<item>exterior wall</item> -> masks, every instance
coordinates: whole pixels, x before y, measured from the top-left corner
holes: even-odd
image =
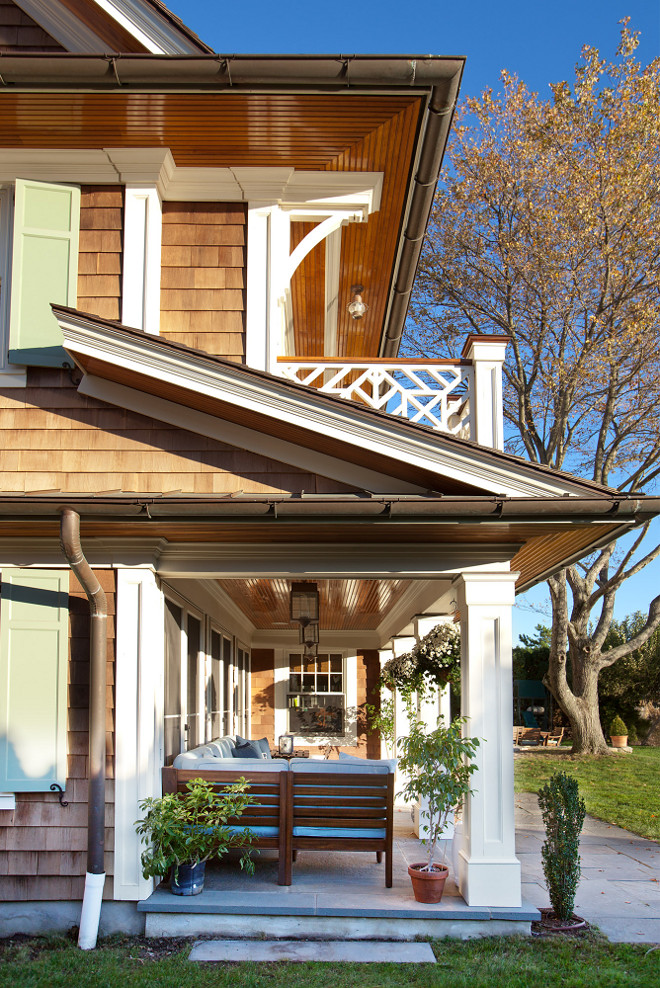
[[[10,0],[0,0],[0,52],[41,52],[64,51],[61,45],[49,35],[33,20]]]
[[[78,290],[77,308],[85,312],[108,319],[117,320],[121,319],[121,287],[123,220],[123,188],[116,186],[82,186],[81,191]]]
[[[246,207],[240,203],[186,203],[164,202],[163,210],[161,292],[161,335],[166,338],[209,353],[243,363],[245,358]]]
[[[242,492],[249,493],[339,491],[350,488],[307,472],[116,407],[79,394],[64,370],[29,368],[27,388],[0,390],[0,433],[11,434],[11,448],[4,449],[0,469],[0,489],[9,492],[57,490],[79,493],[120,490],[138,493],[177,491],[205,494]]]
[[[251,737],[256,738],[267,737],[272,747],[277,747],[277,739],[275,735],[274,712],[275,697],[274,654],[272,649],[253,648],[251,655]],[[358,720],[357,747],[343,747],[339,749],[363,757],[380,758],[380,741],[378,735],[367,731],[364,703],[377,703],[375,688],[380,672],[378,651],[366,650],[357,653],[357,688]],[[322,748],[309,747],[311,754],[319,754]]]
[[[61,808],[56,793],[18,793],[15,811],[0,811],[0,901],[82,899],[86,868],[87,825],[88,701],[89,669],[89,609],[87,599],[75,576],[70,574],[70,641],[68,703],[67,772],[66,799],[70,805]],[[106,750],[107,754],[105,864],[108,877],[113,875],[114,811],[114,652],[115,578],[112,570],[100,570],[95,572],[108,597],[108,626]],[[112,897],[112,883],[109,879],[103,897]]]

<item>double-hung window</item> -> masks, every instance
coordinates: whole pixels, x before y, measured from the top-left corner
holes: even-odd
[[[346,703],[344,661],[341,653],[320,653],[315,657],[293,652],[289,657],[289,677],[287,701],[288,729],[291,734],[325,737],[344,735],[346,728]]]

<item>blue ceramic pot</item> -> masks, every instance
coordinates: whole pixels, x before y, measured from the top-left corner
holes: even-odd
[[[173,894],[180,895],[195,895],[201,893],[204,885],[205,869],[206,862],[202,862],[194,865],[182,864],[172,870],[170,884],[170,890]]]

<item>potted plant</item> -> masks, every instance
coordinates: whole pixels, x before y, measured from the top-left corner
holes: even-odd
[[[425,723],[409,708],[410,731],[406,737],[400,738],[398,743],[402,753],[398,766],[409,778],[401,794],[411,801],[418,801],[421,806],[420,815],[426,819],[427,836],[422,839],[427,851],[427,861],[410,865],[408,871],[412,882],[415,899],[421,902],[440,902],[448,872],[447,866],[434,860],[436,845],[446,827],[450,816],[461,806],[466,795],[471,794],[470,777],[477,767],[473,761],[480,739],[462,737],[462,730],[467,718],[457,718],[445,727],[441,716],[434,730],[428,732]]]
[[[579,839],[586,811],[584,800],[580,797],[577,780],[563,772],[558,772],[551,777],[546,785],[539,790],[538,800],[546,830],[546,839],[542,847],[542,863],[552,909],[542,910],[544,925],[565,930],[587,925],[582,919],[573,915],[575,897],[580,878]]]
[[[620,716],[616,715],[613,719],[610,725],[609,731],[612,747],[617,748],[623,748],[628,746],[628,729]]]
[[[216,792],[213,782],[198,778],[186,783],[186,793],[167,793],[160,797],[150,797],[140,802],[139,808],[146,815],[135,823],[136,830],[146,848],[140,856],[144,878],[171,875],[170,889],[174,894],[193,895],[203,891],[205,864],[209,858],[223,856],[230,848],[245,847],[255,838],[248,828],[236,829],[235,822],[250,803],[249,784],[244,777]],[[248,848],[240,859],[240,866],[249,874],[254,874],[254,865]]]

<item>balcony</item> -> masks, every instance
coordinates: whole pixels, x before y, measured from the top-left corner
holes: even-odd
[[[286,379],[306,385],[327,394],[361,403],[370,407],[461,438],[471,438],[470,395],[474,390],[474,370],[472,361],[466,359],[417,361],[402,359],[345,360],[341,358],[298,358],[278,357],[277,372]]]

